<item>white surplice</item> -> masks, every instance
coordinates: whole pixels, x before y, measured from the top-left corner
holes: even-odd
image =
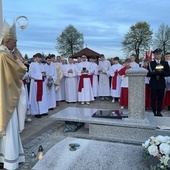
[[[78,85],[76,84],[78,83],[77,76],[77,72],[76,68],[77,68],[75,64],[67,64],[65,67],[64,71],[65,81],[65,101],[70,102],[77,102],[78,98],[78,94],[77,89]],[[72,73],[68,73],[68,72],[71,68],[73,72]]]
[[[98,84],[99,84],[98,80],[99,70],[99,66],[95,63],[91,63],[92,66],[90,67],[92,67],[94,71],[93,76],[93,82],[92,86],[93,92],[94,97],[98,97]]]
[[[30,106],[30,110],[31,114],[35,115],[40,114],[46,114],[48,111],[47,93],[47,90],[46,79],[44,80],[43,85],[43,90],[42,101],[37,101],[36,97],[37,95],[37,82],[34,80],[42,80],[42,72],[44,72],[44,65],[42,63],[34,62],[31,66],[29,70],[29,75],[31,79],[30,90],[29,100]]]
[[[27,81],[26,82],[26,84],[24,84],[24,85],[26,96],[27,109],[30,109],[29,100],[29,95],[27,83],[30,82],[29,75],[29,74],[30,73],[26,72],[23,78],[23,80]],[[29,78],[27,79],[25,79],[25,77]]]
[[[25,162],[25,157],[21,141],[19,132],[18,117],[17,113],[17,109],[15,109],[11,118],[7,126],[6,131],[5,130],[6,135],[0,138],[0,162],[4,163],[4,168],[8,169],[9,170],[14,170],[18,168],[19,163],[24,162]]]
[[[92,85],[90,79],[91,78],[84,78],[83,81],[84,87],[83,87],[81,92],[78,92],[78,101],[81,102],[86,102],[93,101],[94,99],[93,91],[92,89]],[[77,71],[79,76],[83,75],[82,74],[81,72],[83,69],[84,68],[89,71],[88,74],[88,75],[92,75],[94,72],[94,71],[91,66],[91,63],[86,61],[84,62],[82,61],[81,63],[77,64]],[[78,80],[78,84],[79,86],[79,82]],[[80,81],[80,78],[79,79]]]
[[[26,91],[23,83],[22,82],[20,97],[19,95],[19,100],[17,108],[18,117],[19,125],[19,130],[20,132],[24,130],[25,124],[25,120],[27,108],[27,104],[28,104]]]
[[[112,79],[111,82],[111,96],[115,98],[120,98],[121,88],[121,82],[122,80],[120,76],[118,75],[117,74],[116,83],[116,89],[113,89],[112,86]],[[109,73],[113,80],[114,75],[115,77],[115,72],[118,71],[124,67],[120,64],[118,62],[117,64],[113,64],[110,69],[109,72]]]
[[[60,81],[60,85],[56,92],[56,101],[60,101],[65,100],[65,78],[64,75]],[[65,66],[65,64],[59,63],[57,64],[59,64],[62,71],[63,72],[64,72]]]
[[[110,96],[110,85],[109,72],[111,65],[109,61],[105,59],[104,61],[99,61],[99,72],[100,70],[99,75],[99,87],[98,92],[99,90],[99,96]]]
[[[25,122],[26,104],[26,96],[25,92],[24,85],[22,84],[20,97],[19,98],[18,106],[16,107],[10,120],[8,124],[5,132],[4,132],[6,135],[0,138],[0,162],[4,163],[4,168],[5,168],[9,170],[13,170],[18,168],[19,163],[24,162],[25,162],[25,157],[23,149],[19,132],[21,132],[24,128]]]
[[[49,88],[47,84],[47,95],[48,106],[49,110],[51,108],[55,108],[56,106],[56,96],[55,91],[54,82],[56,82],[57,78],[57,74],[56,69],[52,63],[50,65],[46,64],[44,66],[46,73],[46,79],[47,79],[46,83],[48,83],[48,78],[51,77],[52,79],[52,83],[53,83],[51,87],[50,86]]]
[[[139,68],[139,64],[134,61],[135,62],[131,62],[130,64],[131,68]]]

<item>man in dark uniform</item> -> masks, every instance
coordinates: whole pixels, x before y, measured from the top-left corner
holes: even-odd
[[[162,54],[162,50],[160,49],[156,49],[153,51],[154,57],[154,61],[151,61],[148,65],[148,72],[147,76],[150,77],[150,81],[149,84],[151,92],[151,104],[152,110],[155,116],[162,116],[161,112],[164,95],[165,89],[166,88],[165,77],[170,75],[170,68],[167,61],[161,60]]]

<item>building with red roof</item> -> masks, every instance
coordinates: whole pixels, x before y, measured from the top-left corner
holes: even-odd
[[[95,58],[98,62],[98,58],[99,58],[101,54],[98,53],[86,47],[87,48],[85,48],[78,52],[73,55],[72,58],[78,59],[76,58],[81,57],[82,54],[86,54],[88,60],[91,58]]]

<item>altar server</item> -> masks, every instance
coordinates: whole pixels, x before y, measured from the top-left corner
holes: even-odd
[[[113,104],[115,101],[115,99],[119,99],[117,100],[119,101],[121,90],[121,82],[122,80],[118,74],[118,71],[124,67],[119,63],[119,57],[116,57],[112,60],[114,60],[114,63],[111,67],[109,71],[110,76],[112,77],[111,82],[111,95],[113,99],[112,100]]]
[[[57,78],[57,74],[56,69],[52,63],[51,64],[51,59],[49,55],[47,58],[46,56],[46,64],[44,65],[46,74],[46,78],[47,92],[47,93],[48,109],[51,110],[53,110],[56,106],[56,96],[55,91],[54,82],[56,82]]]
[[[47,83],[46,76],[46,72],[44,66],[41,62],[42,58],[42,56],[40,53],[36,53],[38,54],[35,54],[36,62],[34,62],[30,68],[29,73],[29,75],[31,79],[30,90],[30,94],[29,98],[31,109],[31,114],[35,115],[35,117],[40,118],[41,118],[41,115],[47,115],[48,113],[48,109],[47,92],[47,88],[46,81]]]

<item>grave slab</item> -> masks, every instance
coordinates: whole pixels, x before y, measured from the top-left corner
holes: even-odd
[[[115,143],[84,139],[72,138],[68,137],[58,143],[47,152],[41,160],[37,162],[37,164],[31,169],[34,170],[71,170],[106,170],[104,169],[111,170],[143,170],[141,169],[149,170],[149,166],[150,162],[143,157],[143,150],[142,146],[136,146],[132,145]],[[75,143],[81,145],[74,151],[70,151],[70,143]]]
[[[124,121],[124,119],[103,118],[92,117],[93,114],[99,110],[100,109],[92,108],[85,108],[71,107],[67,107],[59,112],[49,117],[56,120],[68,121],[79,122],[81,122],[94,124],[107,125],[112,125],[116,126],[117,125],[125,127],[127,126],[127,127],[131,126],[132,127],[139,127],[147,129],[155,129],[155,122],[152,114],[148,114],[146,115],[149,120],[149,124],[136,123],[134,122]],[[123,111],[126,112],[128,111]],[[104,110],[106,110],[105,108]]]

